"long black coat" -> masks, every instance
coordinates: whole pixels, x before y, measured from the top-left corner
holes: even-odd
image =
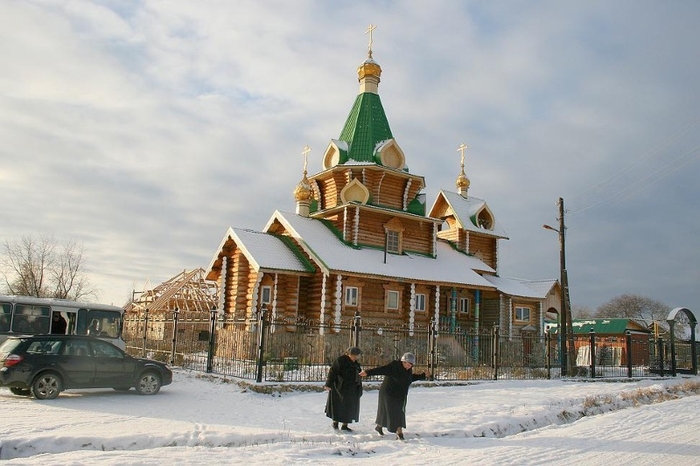
[[[357,361],[353,361],[348,355],[342,355],[333,362],[329,371],[325,385],[331,389],[328,394],[325,410],[326,416],[337,422],[346,423],[359,421],[360,403],[360,398],[362,395],[362,382],[359,374],[362,370],[360,365]]]
[[[419,374],[413,374],[412,367],[407,370],[404,368],[402,362],[398,360],[394,360],[386,365],[367,370],[365,371],[368,376],[377,375],[384,375],[383,381],[380,387],[376,420],[376,424],[386,428],[390,432],[395,432],[398,427],[406,427],[405,410],[409,387],[414,380],[424,380],[426,377],[425,373]]]

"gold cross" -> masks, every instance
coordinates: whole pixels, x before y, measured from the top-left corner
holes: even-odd
[[[373,31],[377,28],[374,25],[370,24],[368,28],[365,32],[365,34],[369,34],[368,54],[371,59],[372,56],[372,46],[373,40],[372,35]]]
[[[461,163],[462,169],[464,166],[464,159],[465,161],[464,151],[469,147],[465,144],[463,143],[458,147],[458,151],[461,152]]]
[[[311,151],[311,149],[307,144],[304,148],[303,152],[302,150],[302,154],[304,157],[304,173],[308,172],[307,171],[308,157],[308,155]]]

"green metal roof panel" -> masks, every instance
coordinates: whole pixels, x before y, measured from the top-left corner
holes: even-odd
[[[588,334],[592,328],[596,334],[613,334],[615,335],[624,334],[627,329],[634,331],[646,331],[643,327],[631,319],[623,318],[600,318],[596,319],[576,319],[572,320],[572,329],[574,334]],[[554,323],[549,325],[552,330],[556,328],[558,324]]]
[[[385,141],[393,138],[379,95],[374,93],[366,92],[358,95],[342,130],[339,139],[348,143],[349,150],[345,161],[341,159],[341,163],[351,160],[358,162],[378,163],[374,156],[376,147],[379,142]]]

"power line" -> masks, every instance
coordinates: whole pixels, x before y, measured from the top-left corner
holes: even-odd
[[[595,207],[614,199],[615,202],[608,205],[615,205],[634,196],[639,193],[641,189],[633,190],[645,182],[649,181],[644,187],[650,186],[670,175],[700,156],[700,153],[693,153],[699,149],[700,145],[694,147],[650,174],[611,194],[605,196],[604,191],[610,188],[619,180],[639,166],[659,155],[663,149],[679,139],[683,135],[700,122],[700,114],[698,116],[666,139],[643,158],[634,160],[619,171],[600,182],[596,183],[579,195],[572,198],[574,203],[579,199],[584,200],[587,195],[594,193],[602,195],[601,199],[569,212],[571,214],[579,213]],[[630,193],[622,198],[618,197],[625,193]],[[680,163],[674,168],[670,169],[675,163]]]

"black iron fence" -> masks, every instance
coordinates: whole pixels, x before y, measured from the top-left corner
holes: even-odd
[[[587,335],[579,335],[574,338],[574,349],[576,356],[576,368],[575,375],[593,378],[616,377],[629,377],[675,376],[679,373],[697,374],[697,361],[693,364],[693,353],[692,348],[695,343],[689,342],[671,342],[662,338],[654,338],[648,335],[627,333],[623,336],[598,336],[592,331]]]
[[[382,365],[406,352],[415,353],[417,360],[414,371],[427,373],[437,380],[533,379],[560,377],[558,339],[549,336],[501,335],[497,327],[479,333],[432,324],[427,328],[362,327],[360,317],[338,322],[314,323],[271,320],[265,311],[254,320],[236,321],[213,311],[208,315],[172,312],[156,315],[126,316],[124,324],[124,337],[129,353],[160,360],[183,368],[232,376],[256,381],[299,382],[325,380],[330,364],[350,346],[359,346],[363,351],[361,362],[364,367]],[[592,336],[575,340],[577,369],[569,374],[590,377],[638,377],[672,374],[671,347],[663,342],[652,342],[647,338],[627,336],[624,343]],[[687,365],[689,352],[676,342],[676,366]]]

